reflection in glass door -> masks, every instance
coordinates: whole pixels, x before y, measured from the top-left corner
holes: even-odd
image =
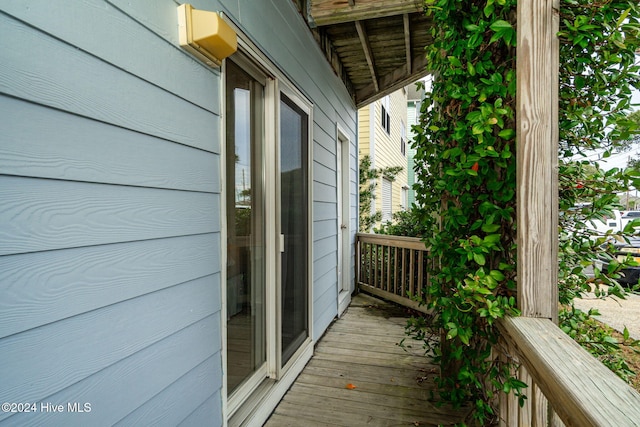
[[[282,94],[280,105],[280,186],[281,192],[280,211],[281,231],[284,241],[281,257],[281,357],[283,367],[308,336],[308,256],[307,252],[308,230],[308,165],[307,158],[308,136],[308,115],[291,100]]]
[[[263,170],[264,86],[232,61],[226,61],[226,175],[227,263],[227,386],[229,395],[266,365],[265,288],[265,244]]]

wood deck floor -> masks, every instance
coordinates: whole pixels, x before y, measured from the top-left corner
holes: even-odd
[[[372,298],[359,295],[348,309],[344,316],[332,324],[317,346],[313,357],[273,413],[265,425],[269,427],[288,426],[296,427],[333,426],[355,427],[360,426],[426,426],[451,425],[462,420],[464,413],[436,407],[430,400],[430,391],[433,387],[432,380],[437,370],[422,354],[420,343],[414,345],[415,349],[408,352],[397,346],[404,336],[405,319],[401,310]]]

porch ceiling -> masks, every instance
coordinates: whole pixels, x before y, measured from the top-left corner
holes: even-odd
[[[297,4],[313,32],[316,39],[336,72],[342,79],[354,98],[358,109],[422,77],[427,74],[424,47],[431,42],[431,20],[424,15],[422,0],[296,0]]]

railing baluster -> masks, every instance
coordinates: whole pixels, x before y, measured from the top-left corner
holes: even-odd
[[[406,256],[407,250],[406,248],[402,248],[402,266],[401,287],[401,294],[403,297],[407,297],[407,280],[406,271],[407,273],[406,264]]]
[[[386,262],[387,266],[386,283],[386,289],[388,292],[392,292],[391,271],[392,270],[391,265],[391,258],[392,248],[391,246],[387,246],[387,258]]]
[[[362,243],[357,238],[355,244],[356,259],[354,265],[355,263],[356,273],[355,271],[356,281],[358,282],[362,282],[362,259],[363,261],[362,252]]]
[[[374,245],[375,249],[374,262],[374,266],[373,270],[374,278],[373,284],[374,288],[379,289],[378,286],[378,272],[379,268],[378,263],[378,259],[379,245],[375,244],[377,245]]]
[[[385,258],[385,246],[380,244],[379,248],[380,252],[379,263],[379,287],[377,287],[381,290],[385,290],[385,262],[384,264]]]
[[[383,290],[387,291],[388,289],[388,283],[386,280],[387,269],[387,265],[386,261],[388,254],[388,250],[389,248],[387,246],[381,245],[382,254],[381,261],[381,276],[380,289]]]
[[[394,247],[394,277],[393,292],[396,296],[398,293],[398,277],[399,273],[398,268],[398,250],[402,248]]]
[[[373,244],[370,243],[368,246],[368,263],[367,280],[367,284],[372,285],[373,285],[373,275],[372,277],[373,271]]]
[[[421,297],[422,295],[423,281],[424,277],[423,272],[424,267],[423,266],[423,260],[424,252],[422,251],[417,251],[418,257],[418,269],[417,290],[416,294]]]
[[[409,250],[410,255],[409,272],[409,293],[412,298],[415,294],[415,274],[414,270],[415,262],[415,252],[412,248],[411,250]]]

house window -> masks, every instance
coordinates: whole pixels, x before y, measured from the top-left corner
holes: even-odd
[[[383,178],[382,187],[382,222],[392,221],[392,180],[385,178]]]
[[[390,113],[389,115],[390,107],[389,96],[387,95],[382,99],[381,104],[381,125],[384,130],[390,135]]]
[[[406,148],[407,142],[406,133],[406,129],[404,121],[401,121],[401,130],[400,149],[402,156],[406,156]]]
[[[408,208],[408,197],[409,191],[408,193],[409,188],[407,186],[403,186],[402,189],[401,207],[402,207],[403,210],[407,210]]]

